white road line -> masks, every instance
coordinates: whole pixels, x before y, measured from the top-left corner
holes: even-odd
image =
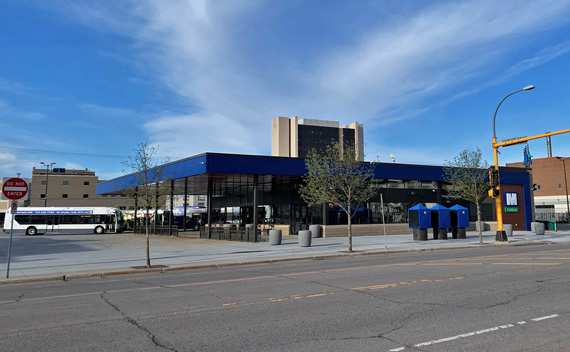
[[[509,328],[516,326],[512,324],[508,324],[495,327],[462,334],[431,341],[420,343],[413,346],[415,347],[422,347],[455,340],[462,338],[483,334]],[[555,318],[560,316],[557,314],[531,319],[533,321],[540,321]],[[392,349],[388,352],[394,352],[403,351],[406,347],[401,347],[399,348]],[[526,324],[525,321],[520,321],[515,324],[522,325]]]
[[[530,320],[534,321],[538,321],[554,318],[560,316],[556,314],[553,314],[553,315],[541,317],[533,319]]]
[[[414,345],[416,347],[420,347],[427,346],[444,342],[446,342],[462,338],[478,335],[495,331],[497,331],[500,329],[504,329],[509,328],[515,326],[511,324],[506,324],[508,325],[504,325],[500,326],[468,333],[458,335],[431,341],[426,342]]]

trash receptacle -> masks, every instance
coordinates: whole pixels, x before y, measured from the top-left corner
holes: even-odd
[[[310,247],[311,245],[311,231],[309,230],[302,230],[298,232],[298,242],[300,247]]]
[[[408,213],[409,228],[413,229],[413,240],[427,241],[427,229],[431,227],[431,217],[430,210],[426,207],[420,204],[418,204],[413,207],[409,208]]]
[[[431,222],[433,230],[434,239],[447,240],[447,228],[451,227],[450,220],[450,211],[448,208],[438,204],[437,204],[429,209],[431,213]]]
[[[309,229],[311,232],[312,239],[313,238],[317,238],[321,237],[320,232],[320,225],[309,225]]]
[[[513,225],[511,224],[503,224],[503,229],[505,232],[507,236],[507,237],[511,237],[513,234]]]
[[[549,224],[549,230],[554,231],[556,232],[557,230],[557,225],[556,221],[550,221]]]
[[[271,245],[280,245],[282,241],[282,230],[269,230],[269,241]]]

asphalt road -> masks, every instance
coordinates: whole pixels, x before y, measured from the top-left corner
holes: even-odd
[[[0,347],[4,351],[341,351],[570,351],[569,278],[570,244],[502,247],[333,258],[196,270],[53,282],[40,282],[0,286]]]

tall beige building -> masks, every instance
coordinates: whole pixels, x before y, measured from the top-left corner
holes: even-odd
[[[272,156],[294,157],[305,158],[310,150],[314,148],[319,152],[323,151],[333,142],[338,142],[341,144],[354,144],[359,162],[364,160],[363,125],[354,122],[347,126],[346,125],[340,126],[337,121],[332,121],[309,119],[299,119],[296,115],[290,118],[286,117],[277,117],[272,120]]]
[[[32,172],[32,177],[30,189],[30,206],[35,207],[52,206],[56,206],[60,207],[65,206],[73,207],[88,206],[101,206],[114,207],[124,209],[134,209],[134,201],[122,195],[101,196],[96,194],[96,186],[99,181],[94,172],[87,169],[83,170],[76,170],[60,168],[46,169],[38,169],[34,168]]]

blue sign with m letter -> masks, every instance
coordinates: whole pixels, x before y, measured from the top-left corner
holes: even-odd
[[[507,212],[519,212],[517,192],[504,192],[504,204],[505,206],[504,211]]]

